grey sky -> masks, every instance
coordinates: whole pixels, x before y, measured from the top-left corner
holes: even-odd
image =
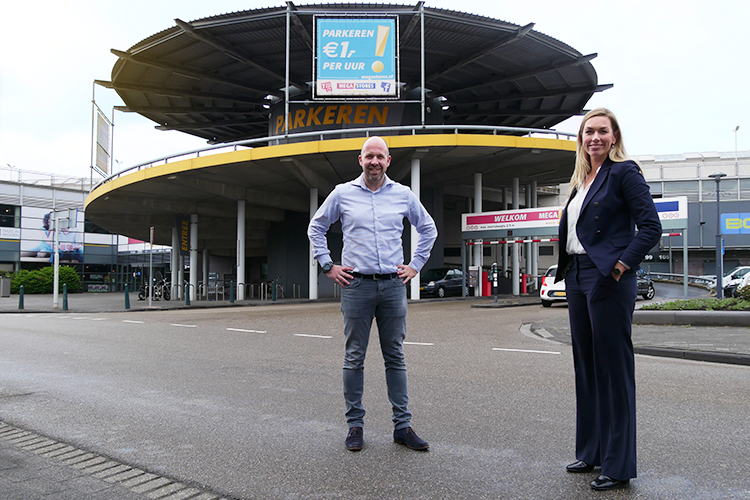
[[[426,1],[427,6],[480,14],[520,25],[535,23],[535,29],[568,44],[583,54],[599,53],[593,62],[601,84],[614,83],[615,87],[593,97],[586,107],[607,106],[615,112],[621,123],[628,151],[633,155],[735,150],[735,126],[739,125],[738,149],[750,149],[750,94],[746,90],[750,71],[744,57],[750,43],[750,32],[745,25],[750,15],[750,2],[739,0],[719,2],[650,0],[606,1],[597,2],[546,0],[532,2],[500,0],[469,0],[460,4],[445,0]],[[3,7],[3,25],[0,31],[0,164],[24,169],[88,177],[90,162],[92,81],[96,79],[108,80],[115,60],[109,49],[125,50],[146,37],[173,26],[175,17],[187,21],[223,13],[284,4],[257,0],[200,2],[192,0],[131,0],[121,3],[75,0],[68,2],[45,0],[34,2],[13,2]],[[203,140],[177,132],[158,132],[151,121],[134,114],[115,114],[114,157],[123,168],[139,162],[207,145]],[[96,100],[108,116],[120,101],[114,92],[97,86]],[[565,123],[560,129],[575,132],[578,123]]]

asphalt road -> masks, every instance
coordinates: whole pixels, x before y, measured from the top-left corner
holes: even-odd
[[[365,448],[357,454],[344,450],[346,430],[341,391],[342,323],[337,303],[241,308],[90,314],[0,314],[0,419],[147,470],[207,487],[237,498],[288,499],[542,499],[599,498],[697,499],[750,498],[750,421],[750,368],[637,355],[639,476],[626,491],[601,494],[587,487],[597,474],[565,474],[564,465],[574,460],[574,399],[571,348],[521,334],[519,326],[567,314],[567,308],[524,307],[480,310],[463,301],[410,304],[406,351],[414,429],[432,445],[426,454],[394,445],[381,358],[376,334],[371,342],[365,381]]]

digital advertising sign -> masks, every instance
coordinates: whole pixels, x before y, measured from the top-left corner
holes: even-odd
[[[371,97],[398,98],[397,19],[385,17],[377,18],[335,18],[315,16],[315,41],[314,62],[315,78],[314,95],[315,99],[336,98],[354,98]]]

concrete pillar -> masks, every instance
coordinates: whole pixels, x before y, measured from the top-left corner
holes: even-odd
[[[533,258],[532,243],[525,243],[524,246],[525,259],[526,261],[525,270],[526,274],[534,274],[533,269]],[[525,187],[526,208],[532,208],[532,192],[531,185],[527,184]],[[531,237],[527,238],[531,240]]]
[[[421,200],[421,187],[420,183],[421,179],[421,164],[420,159],[416,158],[411,160],[411,188],[416,197]],[[412,300],[420,300],[420,272],[410,281],[410,295]],[[417,248],[418,240],[418,235],[415,227],[411,224],[411,253],[410,257],[413,258]]]
[[[179,274],[178,278],[179,286],[177,295],[177,299],[184,300],[184,294],[186,290],[184,288],[184,266],[185,258],[181,253],[178,257],[178,274]]]
[[[196,301],[196,293],[198,282],[198,272],[199,268],[198,255],[198,214],[191,214],[190,227],[190,270],[189,277],[190,289],[189,294],[191,301]]]
[[[208,293],[209,271],[209,253],[207,248],[204,248],[202,255],[202,281],[203,285],[202,294],[203,297],[208,298]]]
[[[237,240],[236,263],[237,272],[236,285],[236,296],[237,300],[244,300],[246,293],[246,249],[245,245],[246,239],[246,204],[245,200],[238,200],[237,211]]]
[[[171,297],[174,301],[179,298],[180,270],[179,265],[180,245],[177,227],[172,227],[172,243],[170,257],[171,279],[170,287]]]
[[[310,300],[314,300],[318,299],[318,263],[313,256],[313,251],[312,244],[308,241],[309,249],[309,273],[308,277],[309,283],[309,296]],[[318,208],[318,188],[310,188],[310,218],[311,220]]]
[[[520,268],[519,264],[520,256],[520,248],[518,243],[513,243],[512,246],[511,262],[512,272],[512,295],[520,295]],[[512,208],[517,210],[519,207],[519,190],[520,192],[519,178],[516,177],[512,179]]]
[[[502,267],[503,275],[505,276],[508,269],[509,264],[508,259],[508,253],[509,249],[507,244],[502,244],[504,245],[500,245],[502,253]],[[510,204],[509,201],[509,195],[507,187],[502,187],[502,210],[508,210]]]
[[[480,297],[482,290],[482,274],[481,276],[483,261],[483,240],[475,240],[474,251],[474,265],[479,267],[478,285],[475,289],[475,296]],[[474,173],[474,213],[482,213],[482,173]]]
[[[539,264],[539,244],[539,242],[532,243],[532,272],[535,276],[539,276],[538,262]],[[537,181],[531,181],[531,208],[538,208],[538,185]],[[540,289],[539,288],[539,278],[535,277],[534,280],[536,290]]]

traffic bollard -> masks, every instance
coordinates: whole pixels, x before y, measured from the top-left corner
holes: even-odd
[[[130,309],[129,290],[129,286],[126,282],[124,289],[125,297],[125,309],[128,310]]]
[[[63,284],[63,311],[67,311],[68,309],[68,301],[67,288],[67,284]]]
[[[20,285],[19,290],[19,304],[18,309],[23,311],[24,307],[24,285]]]
[[[230,281],[230,299],[229,301],[232,305],[235,301],[235,286],[234,281]]]

